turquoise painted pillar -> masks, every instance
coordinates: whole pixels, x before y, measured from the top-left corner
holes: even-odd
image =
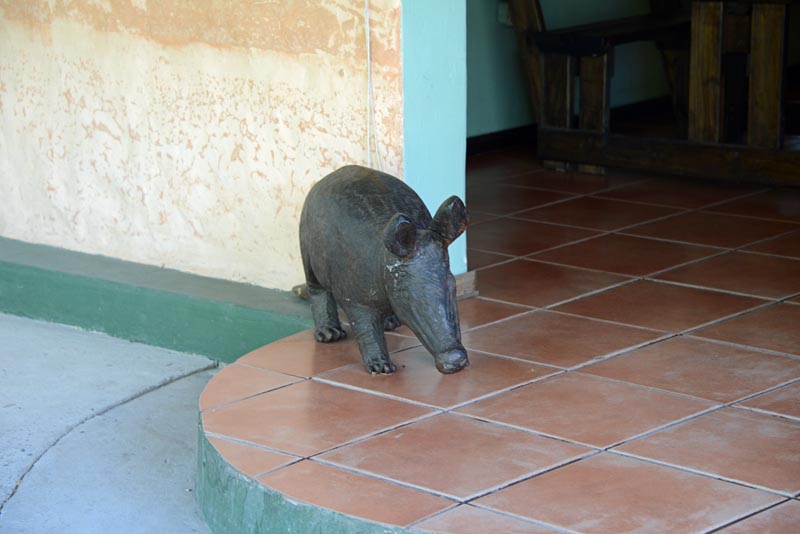
[[[465,191],[466,121],[466,2],[462,0],[402,0],[402,46],[404,141],[404,180],[417,191],[433,214],[445,199],[454,194],[464,199]],[[454,274],[466,273],[466,237],[462,236],[450,246],[451,268]]]

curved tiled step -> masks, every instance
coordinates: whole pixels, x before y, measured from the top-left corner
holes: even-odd
[[[754,514],[765,522],[800,513],[794,498],[800,490],[790,454],[782,460],[768,451],[797,450],[797,419],[784,400],[795,398],[800,369],[799,360],[698,339],[665,336],[662,332],[477,298],[459,302],[459,315],[472,365],[459,373],[444,376],[436,371],[432,358],[404,326],[386,337],[397,372],[386,377],[366,374],[353,338],[330,344],[317,344],[309,330],[259,348],[218,372],[201,396],[198,502],[211,529],[216,534],[270,532],[322,533],[435,532],[470,534],[587,531],[707,531]],[[756,400],[771,403],[771,394],[778,395],[769,415],[747,407]],[[704,456],[706,443],[713,443],[715,453]],[[710,379],[686,380],[695,373]],[[745,443],[736,438],[746,432],[750,437]]]

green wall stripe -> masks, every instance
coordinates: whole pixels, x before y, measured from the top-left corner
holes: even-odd
[[[249,307],[234,303],[198,297],[183,293],[160,290],[0,260],[0,312],[71,325],[86,329],[104,332],[116,337],[181,351],[204,355],[229,363],[255,348],[313,326],[305,306],[299,306],[299,315]],[[288,297],[281,293],[279,310]]]

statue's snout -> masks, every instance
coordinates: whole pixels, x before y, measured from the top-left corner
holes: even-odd
[[[460,346],[452,350],[437,354],[435,357],[435,363],[438,370],[444,374],[451,374],[460,371],[469,365],[469,361],[466,350],[461,346]]]

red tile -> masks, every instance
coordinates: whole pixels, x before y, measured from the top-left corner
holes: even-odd
[[[320,456],[321,460],[394,480],[460,499],[466,499],[534,473],[577,458],[587,453],[589,449],[493,424],[448,414],[444,414],[412,425],[406,426],[330,452]]]
[[[506,184],[544,189],[576,194],[588,194],[637,181],[640,179],[613,175],[597,175],[577,173],[562,172],[544,169],[534,173],[530,173],[504,178],[500,181]]]
[[[490,323],[516,315],[528,312],[529,308],[477,298],[472,298],[458,301],[459,320],[462,332]],[[406,326],[401,326],[393,331],[394,333],[409,336],[414,336],[414,333]]]
[[[596,232],[574,228],[546,224],[516,219],[499,219],[474,226],[467,234],[469,248],[509,255],[520,256],[554,247],[596,235]]]
[[[785,304],[779,304],[740,316],[700,330],[694,333],[696,336],[756,347],[789,354],[800,355],[800,306]]]
[[[534,159],[528,157],[524,158],[516,157],[505,151],[492,151],[468,157],[466,163],[466,175],[468,183],[497,182],[506,177],[535,171],[541,169],[540,163]]]
[[[238,363],[302,377],[310,377],[342,366],[361,361],[360,352],[351,331],[348,330],[348,338],[334,343],[318,343],[314,339],[312,330],[307,330],[282,339],[255,350],[239,359]],[[386,337],[388,349],[392,352],[420,344],[415,339],[387,334]]]
[[[229,405],[211,412],[205,412],[202,417],[204,429],[209,432],[271,448],[299,456],[310,456],[352,440],[428,415],[431,411],[421,407],[377,396],[310,381],[304,381]]]
[[[705,532],[715,527],[758,510],[781,499],[775,495],[702,476],[641,461],[605,453],[583,460],[514,485],[476,501],[477,505],[540,521],[570,531],[590,534],[627,533]]]
[[[712,211],[737,215],[756,217],[795,222],[800,222],[800,193],[794,190],[776,190],[750,196],[714,207]]]
[[[622,276],[526,260],[516,260],[516,261],[488,268],[477,272],[477,285],[480,296],[530,306],[547,306],[625,282],[628,278]]]
[[[788,235],[747,247],[745,250],[754,252],[800,258],[800,230],[788,234]]]
[[[234,363],[222,368],[207,385],[200,397],[199,404],[202,411],[227,403],[245,398],[299,381],[297,377],[266,370],[258,369]]]
[[[791,494],[800,492],[800,422],[794,421],[734,408],[726,408],[653,434],[621,446],[618,450],[631,454],[769,489]]]
[[[468,250],[467,254],[468,260],[468,270],[472,271],[475,270],[499,263],[505,262],[513,258],[512,256],[508,256],[476,250]]]
[[[569,368],[655,339],[663,335],[658,332],[611,324],[584,318],[543,311],[518,317],[464,334],[462,338],[464,345],[468,348],[522,359],[555,366]]]
[[[467,505],[460,505],[455,508],[447,511],[435,517],[414,525],[415,529],[421,529],[427,532],[454,534],[553,534],[552,530],[527,522],[486,510]]]
[[[677,209],[591,197],[584,197],[548,206],[525,211],[517,214],[516,217],[531,220],[576,226],[600,230],[614,230],[640,223],[675,213]]]
[[[769,298],[782,298],[800,292],[800,260],[794,259],[737,252],[732,252],[663,273],[656,278],[665,280]]]
[[[585,368],[582,372],[703,398],[722,403],[729,403],[800,377],[800,360],[751,351],[730,346],[684,338],[672,338]]]
[[[298,457],[275,452],[248,445],[212,437],[208,437],[208,439],[226,462],[247,476],[254,477],[285,466],[298,460]]]
[[[800,382],[796,382],[741,403],[741,405],[750,408],[800,420]]]
[[[559,306],[558,311],[673,332],[683,331],[748,309],[763,304],[762,300],[716,292],[648,281],[640,281],[587,297]]]
[[[452,501],[426,493],[403,487],[384,481],[367,477],[308,460],[305,460],[258,479],[261,483],[282,493],[292,499],[299,500],[348,515],[382,523],[403,526],[444,510],[453,505]]]
[[[775,221],[761,220],[704,212],[692,212],[628,229],[624,232],[629,234],[673,240],[705,245],[732,248],[741,246],[775,236],[793,230],[796,226],[789,223]]]
[[[528,309],[520,306],[497,302],[479,298],[473,298],[460,301],[458,307],[460,322],[463,332],[477,327],[514,316],[519,314],[528,312]]]
[[[485,222],[489,220],[493,220],[498,218],[498,216],[493,214],[485,213],[473,210],[469,210],[469,225],[470,229],[473,225],[479,224]]]
[[[319,377],[322,380],[438,407],[447,408],[558,372],[550,368],[469,351],[470,366],[460,372],[448,375],[440,373],[435,369],[432,356],[422,347],[396,353],[392,358],[398,369],[394,374],[373,376],[365,373],[361,366],[354,365],[341,368]]]
[[[573,372],[538,382],[465,406],[457,411],[480,418],[508,424],[599,448],[604,448],[646,432],[711,408],[713,403],[657,391],[630,384],[608,380]]]
[[[800,524],[800,502],[795,500],[791,500],[754,515],[720,531],[721,534],[752,534],[756,533],[767,534],[795,534]]]
[[[718,184],[706,182],[672,179],[667,180],[651,180],[620,187],[610,191],[602,193],[602,196],[617,199],[684,208],[697,208],[757,191],[757,187],[744,185]]]
[[[635,276],[643,276],[691,261],[718,253],[717,249],[640,238],[621,235],[607,235],[579,243],[536,254],[531,258],[572,266]]]
[[[470,211],[474,211],[497,215],[505,215],[514,212],[570,198],[570,195],[556,192],[497,184],[482,184],[467,188],[467,207]]]

